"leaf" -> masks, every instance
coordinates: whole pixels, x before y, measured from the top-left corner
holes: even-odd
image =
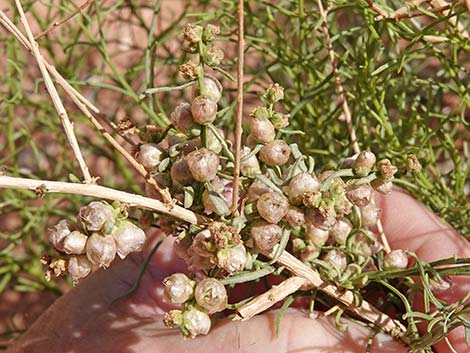
[[[227,205],[220,195],[217,193],[213,191],[208,191],[208,193],[209,197],[213,204],[215,209],[215,212],[219,215],[225,215],[229,213],[230,211]]]
[[[288,297],[287,297],[282,306],[279,310],[276,316],[275,326],[276,330],[276,337],[280,336],[279,335],[280,329],[280,325],[282,317],[285,312],[288,308],[295,300],[295,296],[292,294]]]
[[[73,173],[69,173],[69,175],[68,176],[70,181],[74,183],[81,183],[80,179],[75,175]]]
[[[157,171],[161,173],[165,171],[168,167],[170,163],[170,158],[168,157],[166,158],[165,158],[159,163],[157,167]]]
[[[184,208],[189,208],[192,206],[194,199],[194,190],[192,186],[186,186],[182,189],[184,189],[184,203],[183,201]]]

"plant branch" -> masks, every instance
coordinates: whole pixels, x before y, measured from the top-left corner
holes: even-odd
[[[8,188],[15,189],[26,189],[33,190],[39,193],[63,193],[72,194],[95,197],[100,199],[104,199],[123,202],[133,206],[147,209],[171,216],[180,220],[194,224],[201,224],[206,223],[209,219],[177,205],[170,207],[159,201],[154,199],[94,184],[84,184],[32,179],[4,176],[0,176],[0,189]]]
[[[74,132],[73,125],[70,120],[51,78],[45,66],[44,60],[40,52],[24,12],[21,4],[19,0],[15,0],[16,5],[28,38],[28,41],[24,41],[25,43],[29,41],[31,51],[37,62],[46,87],[56,110],[61,120],[68,140],[74,154],[78,162],[86,183],[91,183],[95,180],[91,177],[90,173],[80,149],[77,139]]]
[[[240,164],[241,154],[242,125],[243,111],[243,91],[244,69],[244,0],[238,0],[238,54],[237,77],[237,107],[235,125],[235,156],[233,178],[234,176],[233,185],[233,189],[232,212],[234,215],[238,215],[239,185]]]
[[[57,71],[54,66],[43,60],[43,62],[46,68],[76,105],[104,137],[145,179],[145,181],[161,194],[165,203],[170,206],[174,203],[168,188],[162,189],[155,180],[155,179],[151,177],[144,167],[117,141],[114,138],[102,125],[91,112],[92,111],[96,114],[100,114],[100,110],[90,102],[67,82]],[[13,34],[22,45],[32,53],[32,46],[19,30],[0,9],[0,22],[9,32]]]
[[[44,36],[48,34],[57,28],[70,20],[78,14],[82,12],[83,10],[94,2],[94,0],[88,0],[78,7],[76,11],[67,16],[63,19],[59,21],[55,22],[42,32],[34,37],[35,40],[37,40]]]

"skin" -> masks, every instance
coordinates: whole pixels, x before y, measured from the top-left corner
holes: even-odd
[[[143,253],[129,258],[124,261],[116,261],[110,269],[96,272],[54,303],[18,341],[9,349],[9,353],[29,352],[106,353],[124,353],[243,352],[249,353],[260,352],[364,352],[371,332],[351,322],[346,333],[339,332],[334,325],[334,318],[322,317],[312,320],[301,309],[291,309],[283,316],[279,338],[275,338],[275,311],[261,314],[245,322],[233,322],[227,319],[219,320],[208,336],[199,337],[193,340],[182,339],[177,331],[163,327],[160,316],[169,308],[162,300],[161,280],[171,273],[184,271],[184,264],[176,258],[172,251],[172,239],[167,239],[154,257],[136,293],[130,297],[114,304],[110,303],[112,299],[128,290],[133,283],[142,260],[153,245],[149,243]],[[382,219],[384,228],[392,248],[401,248],[416,252],[421,259],[431,261],[456,255],[460,257],[470,257],[470,244],[453,229],[441,223],[437,217],[428,211],[424,206],[397,189],[391,196],[377,196],[378,206],[382,208]],[[406,352],[407,348],[391,338],[383,334],[375,336],[372,352],[393,353]],[[454,301],[464,296],[470,289],[470,279],[466,277],[452,278],[453,286],[441,298]],[[463,330],[457,329],[450,333],[449,338],[457,352],[470,352],[464,341]],[[434,347],[438,353],[451,351],[443,341]],[[419,308],[422,304],[418,301],[414,304]]]

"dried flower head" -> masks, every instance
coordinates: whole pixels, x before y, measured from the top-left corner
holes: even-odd
[[[197,126],[193,119],[191,111],[191,105],[186,102],[182,102],[176,106],[170,116],[170,122],[174,125],[176,129],[182,132],[187,132],[193,128]]]
[[[391,180],[396,172],[399,171],[397,167],[392,165],[391,161],[388,159],[382,159],[377,163],[377,167],[382,178],[387,181]]]
[[[406,170],[411,173],[414,174],[416,174],[420,172],[422,168],[422,167],[417,157],[413,154],[409,154],[406,159]]]
[[[79,231],[74,231],[72,232],[66,236],[63,242],[63,249],[65,253],[70,254],[80,255],[85,253],[85,249],[88,238],[87,235],[84,234]]]
[[[194,98],[191,105],[191,110],[194,121],[199,124],[205,124],[213,122],[215,120],[217,111],[217,104],[213,100],[206,96],[199,96]]]
[[[207,310],[209,314],[211,314],[225,310],[227,304],[228,298],[226,290],[224,286],[221,282],[214,278],[205,278],[200,282],[196,285],[195,292],[195,298],[198,304],[203,308]]]
[[[282,228],[276,224],[271,224],[264,221],[256,222],[251,229],[251,236],[255,243],[258,248],[263,251],[271,251],[275,245],[279,242],[282,236]]]
[[[349,201],[355,205],[359,207],[363,207],[367,205],[370,201],[372,198],[373,194],[373,190],[371,186],[367,184],[363,184],[359,186],[351,189],[346,192],[346,195]]]
[[[208,314],[202,311],[195,308],[191,308],[183,312],[182,316],[182,324],[180,327],[180,329],[184,335],[193,338],[199,335],[206,335],[209,331],[211,326],[211,322]]]
[[[163,154],[163,150],[153,143],[147,143],[140,145],[139,150],[137,157],[138,162],[142,164],[147,170],[153,170],[160,162],[162,158]]]
[[[268,165],[273,166],[280,166],[285,164],[289,159],[291,151],[287,143],[282,140],[276,140],[271,142],[270,142],[263,147],[260,151],[260,157],[261,161],[262,161]]]
[[[255,140],[256,142],[265,144],[274,141],[276,133],[273,125],[268,119],[256,118],[252,118],[249,122],[251,135]]]
[[[258,212],[262,218],[269,222],[275,224],[279,222],[285,216],[287,212],[289,207],[289,203],[286,197],[276,192],[268,192],[260,196],[256,204]]]
[[[222,249],[217,252],[217,265],[226,271],[230,274],[241,271],[245,266],[247,259],[247,255],[245,246],[242,243],[233,247]]]
[[[141,250],[145,241],[146,237],[144,231],[129,221],[125,220],[118,225],[114,228],[111,234],[114,239],[116,243],[117,249],[117,253],[121,259],[124,259],[129,253]]]
[[[49,236],[49,240],[54,247],[58,250],[60,251],[64,251],[63,245],[65,237],[72,232],[70,221],[69,223],[67,220],[60,220],[55,226],[50,229]]]
[[[103,236],[97,233],[93,233],[88,239],[86,246],[86,254],[91,263],[100,267],[104,268],[108,267],[115,257],[116,253],[116,245],[115,241],[113,237],[109,235]]]
[[[201,149],[194,151],[187,155],[186,159],[188,164],[189,171],[194,179],[201,182],[213,180],[216,175],[218,170],[219,164],[219,157],[212,151],[206,148],[201,148]]]
[[[288,193],[289,199],[292,203],[297,205],[302,203],[303,198],[304,194],[319,191],[321,186],[315,175],[313,173],[301,172],[296,175],[290,180],[287,193]]]
[[[79,218],[82,223],[86,228],[89,231],[93,232],[103,230],[104,232],[108,232],[111,230],[114,223],[114,209],[110,206],[102,202],[98,201],[94,201],[84,207],[81,207],[79,213]]]
[[[370,173],[376,162],[376,158],[375,154],[369,151],[361,151],[355,160],[354,167],[354,169],[355,173],[359,176],[366,176]]]
[[[164,301],[168,303],[177,304],[182,304],[189,300],[193,296],[194,290],[195,282],[182,273],[175,273],[170,276],[166,277],[163,281],[164,289]]]
[[[385,255],[383,262],[384,269],[389,270],[406,269],[408,265],[408,257],[405,251],[400,249],[396,249]]]
[[[71,276],[74,284],[77,284],[80,279],[84,278],[90,274],[92,269],[92,264],[86,256],[71,256],[68,262],[67,271]]]

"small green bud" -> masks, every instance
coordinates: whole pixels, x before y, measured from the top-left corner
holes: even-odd
[[[217,26],[210,24],[209,24],[204,27],[203,34],[202,34],[204,42],[209,42],[215,40],[216,36],[220,34],[220,28]]]
[[[208,66],[213,67],[219,66],[222,61],[224,58],[224,52],[217,46],[211,45],[206,48],[202,54],[203,61],[208,65]]]
[[[413,173],[411,174],[416,174],[420,172],[422,168],[422,167],[415,154],[410,154],[407,156],[406,163],[406,169],[407,171]]]
[[[380,174],[384,180],[389,181],[393,178],[394,174],[398,171],[397,167],[392,165],[392,163],[387,159],[382,159],[377,163],[377,167],[378,169]]]
[[[183,39],[188,42],[192,45],[196,44],[201,41],[203,33],[203,27],[199,26],[200,25],[187,24],[184,30],[183,35]]]
[[[268,109],[265,107],[256,107],[254,111],[250,114],[253,118],[262,119],[268,119],[270,118],[270,114]]]
[[[269,104],[273,104],[283,99],[284,97],[284,88],[277,83],[274,83],[268,88],[266,92],[263,96],[264,100]]]

